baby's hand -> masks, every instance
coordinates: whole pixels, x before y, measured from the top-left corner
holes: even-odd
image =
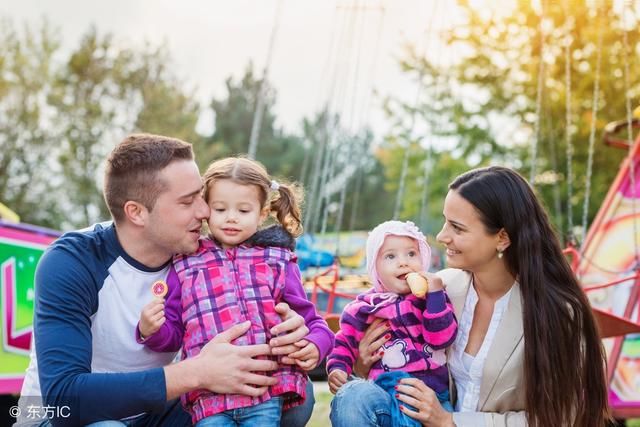
[[[143,308],[139,324],[139,331],[143,339],[145,339],[157,332],[164,323],[166,321],[164,309],[164,298],[155,298]]]
[[[442,279],[437,275],[433,273],[420,271],[419,274],[426,278],[428,282],[428,292],[433,292],[441,290],[444,288]]]
[[[315,368],[319,363],[319,351],[316,345],[304,339],[303,339],[293,344],[300,349],[288,355],[288,357],[294,360],[297,365],[305,371],[309,371]]]
[[[328,376],[328,381],[331,393],[336,394],[339,388],[347,382],[348,378],[348,374],[344,371],[337,369],[330,372]]]

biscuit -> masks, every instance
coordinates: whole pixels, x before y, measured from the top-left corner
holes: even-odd
[[[413,272],[406,275],[406,281],[410,288],[412,293],[417,297],[421,298],[425,296],[428,290],[428,280],[418,273]]]

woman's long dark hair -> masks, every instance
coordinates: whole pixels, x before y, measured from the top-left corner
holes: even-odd
[[[607,395],[606,356],[589,302],[563,254],[558,240],[545,211],[525,179],[513,170],[501,167],[489,167],[472,170],[456,178],[449,186],[477,209],[488,232],[495,233],[504,228],[509,236],[511,244],[504,252],[507,268],[520,284],[523,307],[523,321],[525,346],[524,374],[526,394],[526,408],[528,425],[534,427],[560,426],[601,427],[606,425],[610,418]]]

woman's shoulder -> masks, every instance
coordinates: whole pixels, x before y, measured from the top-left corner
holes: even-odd
[[[451,295],[459,293],[466,293],[466,292],[471,281],[471,274],[467,271],[459,269],[450,268],[448,269],[444,269],[436,273],[443,281],[444,286],[448,294]]]

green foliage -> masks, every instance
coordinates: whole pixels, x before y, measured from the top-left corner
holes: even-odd
[[[574,1],[569,4],[543,2],[545,19],[543,27],[544,55],[541,57],[540,17],[529,2],[518,2],[514,11],[506,15],[483,19],[480,11],[467,5],[468,24],[462,28],[457,28],[450,34],[449,43],[468,45],[473,53],[451,71],[457,80],[480,90],[487,90],[490,95],[487,102],[479,105],[477,111],[466,110],[463,116],[466,121],[478,116],[505,113],[519,121],[519,129],[530,132],[525,141],[515,141],[514,148],[519,158],[515,164],[527,177],[531,166],[528,147],[535,141],[534,128],[536,105],[538,66],[542,57],[544,61],[544,76],[536,180],[537,188],[558,219],[565,218],[564,224],[557,224],[562,231],[568,232],[567,203],[571,202],[573,214],[571,219],[575,225],[581,223],[588,153],[589,132],[592,120],[593,96],[598,51],[601,52],[600,95],[596,136],[597,140],[589,218],[593,217],[616,173],[621,160],[626,153],[604,146],[601,142],[602,129],[607,122],[626,118],[623,61],[628,60],[629,70],[637,69],[640,64],[637,46],[640,39],[638,31],[629,31],[627,35],[630,48],[626,53],[623,48],[623,31],[619,17],[614,13],[611,2],[595,2],[600,9],[595,9],[587,3]],[[567,131],[575,148],[572,165],[573,196],[568,202]],[[628,94],[637,102],[640,88],[640,76],[632,72],[629,76]],[[567,85],[565,47],[568,42],[570,50],[570,85]],[[572,128],[567,129],[566,103],[569,92]],[[554,192],[560,192],[560,204],[554,199]],[[559,180],[544,180],[551,175],[559,176]],[[505,142],[512,142],[507,135]]]
[[[171,59],[166,47],[162,46],[155,48],[148,46],[146,50],[134,56],[131,60],[136,62],[135,68],[128,78],[130,80],[126,85],[135,91],[141,105],[134,126],[138,131],[171,136],[192,143],[196,150],[203,144],[203,138],[195,131],[200,112],[200,105],[195,100],[195,90],[185,91],[181,86],[176,76],[171,72],[172,66]]]
[[[378,224],[390,219],[393,213],[394,199],[394,194],[385,188],[384,168],[378,159],[368,155],[359,171],[361,183],[358,184],[358,175],[348,184],[345,208],[345,217],[343,221],[342,230],[370,230]]]
[[[119,84],[125,63],[122,53],[112,47],[111,36],[100,37],[94,27],[83,38],[79,46],[57,72],[49,98],[49,102],[56,110],[54,125],[60,139],[58,159],[65,179],[65,188],[64,195],[68,203],[77,208],[71,213],[70,221],[76,224],[87,224],[108,217],[100,191],[96,183],[96,171],[100,169],[109,150],[108,140],[113,141],[114,135],[109,133],[114,130],[119,107],[118,102],[120,94]]]
[[[597,53],[601,51],[600,98],[597,114],[597,131],[590,203],[588,217],[593,218],[626,153],[601,144],[602,129],[607,122],[626,118],[625,93],[637,104],[640,93],[640,75],[630,71],[628,89],[624,81],[624,60],[628,61],[629,70],[637,70],[640,64],[639,33],[634,30],[627,32],[629,49],[624,51],[622,25],[610,2],[595,2],[601,8],[596,11],[592,3],[574,1],[569,4],[544,1],[543,48],[540,33],[540,15],[531,2],[514,2],[514,9],[507,12],[485,10],[461,0],[460,6],[466,17],[466,22],[451,29],[443,39],[449,51],[460,53],[458,62],[447,68],[439,66],[441,58],[426,58],[409,50],[401,65],[407,72],[421,79],[426,101],[412,107],[391,99],[387,103],[387,112],[398,123],[387,139],[398,142],[389,149],[396,151],[413,141],[412,150],[419,153],[407,119],[415,114],[416,127],[426,128],[425,134],[445,138],[445,143],[432,146],[435,158],[438,152],[448,152],[467,163],[469,167],[491,163],[505,164],[514,167],[528,177],[531,166],[530,148],[536,140],[537,82],[540,61],[544,60],[544,76],[541,102],[535,184],[562,232],[567,232],[568,184],[572,182],[572,224],[580,226],[586,185],[589,135],[592,120],[593,98]],[[567,131],[569,131],[574,148],[571,180],[567,179]],[[565,82],[565,43],[570,45],[570,86]],[[420,168],[420,155],[416,153],[409,175],[415,184],[415,167]],[[408,194],[404,216],[412,216],[416,211]],[[396,165],[387,172],[390,187],[397,181]],[[567,129],[566,102],[569,93],[572,126]],[[441,169],[436,161],[433,175],[440,176]],[[627,28],[638,28],[637,16],[633,22]],[[391,163],[402,162],[396,153]],[[598,37],[601,31],[601,50]]]
[[[59,229],[80,227],[109,217],[101,195],[100,178],[107,153],[126,134],[134,130],[172,135],[198,144],[198,136],[194,131],[200,108],[192,100],[192,94],[184,91],[170,71],[168,55],[163,47],[134,49],[115,43],[111,35],[101,35],[93,28],[89,29],[76,48],[67,57],[61,53],[56,32],[45,21],[36,33],[28,27],[20,34],[6,18],[0,28],[0,44],[7,47],[0,54],[0,110],[4,118],[0,123],[0,200],[20,215],[23,221]]]
[[[409,160],[401,211],[399,216],[400,220],[411,220],[418,224],[424,232],[434,235],[439,231],[441,225],[442,211],[444,199],[448,190],[448,185],[455,177],[468,169],[469,165],[465,158],[460,156],[453,156],[449,151],[432,151],[430,160],[427,152],[417,141],[413,141],[408,148],[401,144],[398,139],[390,137],[377,151],[376,156],[384,167],[386,181],[385,188],[389,195],[389,203],[393,208],[398,190],[402,164],[406,149],[409,149]]]
[[[198,154],[199,164],[203,170],[213,160],[228,156],[246,154],[248,148],[257,98],[261,82],[254,74],[253,67],[250,63],[240,81],[234,81],[231,77],[226,80],[227,96],[222,99],[212,99],[211,106],[215,114],[215,133],[204,142]],[[263,89],[265,98],[264,102],[265,107],[259,135],[256,159],[263,163],[272,176],[283,177],[292,180],[296,180],[300,177],[303,160],[305,153],[304,147],[297,136],[288,134],[276,125],[276,119],[273,110],[276,98],[276,91],[267,84],[267,88]]]
[[[21,34],[16,31],[9,19],[2,19],[0,27],[0,44],[3,48],[0,54],[0,144],[0,200],[21,215],[23,221],[54,227],[58,225],[62,218],[62,213],[53,192],[57,182],[52,178],[56,173],[56,166],[50,159],[51,152],[55,149],[56,138],[42,126],[48,121],[49,113],[45,99],[53,73],[52,59],[59,49],[59,40],[47,22],[43,22],[38,32],[28,28]]]

